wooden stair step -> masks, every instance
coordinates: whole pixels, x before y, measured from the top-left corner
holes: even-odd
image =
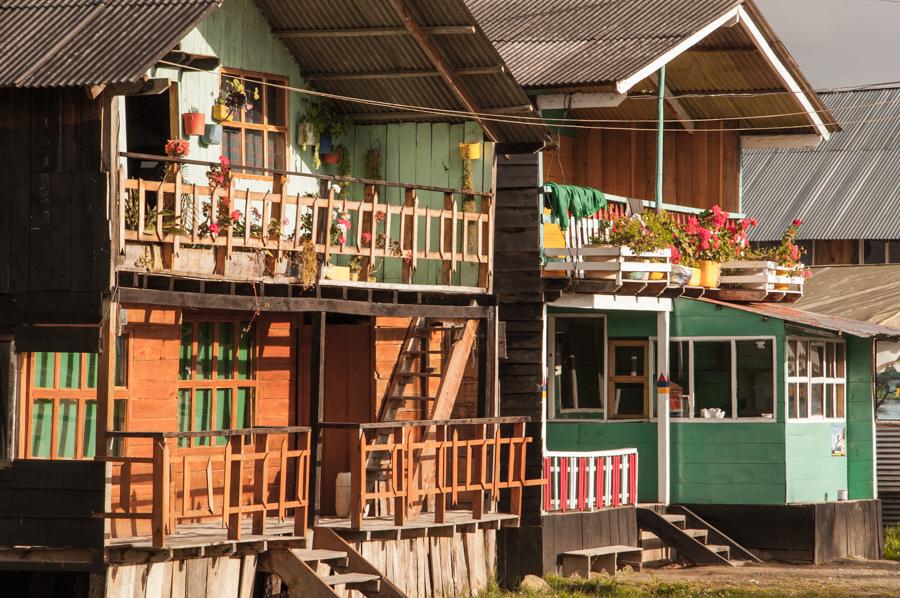
[[[346,567],[348,558],[346,553],[338,551],[319,549],[292,549],[292,553],[299,559],[304,562],[311,563],[316,563],[320,562],[327,563],[335,567]]]
[[[443,376],[443,374],[436,372],[400,372],[398,375],[401,377],[420,377],[418,378],[430,377],[439,378]]]
[[[730,551],[730,547],[726,545],[707,544],[706,547],[713,552],[721,554],[725,554],[727,559]]]
[[[671,523],[677,527],[684,529],[686,525],[686,518],[684,515],[670,514],[662,514],[661,517],[667,521]]]
[[[353,589],[365,592],[377,592],[380,588],[380,577],[376,575],[361,573],[344,573],[340,574],[323,576],[321,578],[323,582],[332,587],[342,585],[347,589]]]
[[[435,400],[435,397],[425,396],[419,395],[401,396],[397,396],[396,395],[389,397],[390,400],[397,401],[418,401],[422,402]]]

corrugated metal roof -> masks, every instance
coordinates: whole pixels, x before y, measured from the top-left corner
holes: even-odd
[[[804,296],[795,304],[800,308],[824,314],[837,315],[884,326],[900,329],[900,264],[894,265],[838,266],[813,269],[813,276],[804,284]]]
[[[431,36],[433,43],[453,70],[481,67],[499,67],[503,72],[462,76],[464,86],[481,112],[489,112],[494,109],[530,105],[531,101],[506,67],[498,52],[480,29],[462,0],[441,0],[411,3],[417,21],[424,27],[451,26],[476,26],[475,34]],[[283,40],[298,63],[303,74],[331,74],[433,70],[434,66],[427,55],[410,35],[382,35],[378,36],[344,36],[327,38],[287,37]],[[330,0],[326,2],[305,0],[256,0],[274,30],[327,30],[390,27],[403,27],[403,22],[386,0]],[[415,77],[345,80],[313,80],[313,86],[320,91],[371,100],[451,110],[466,110],[449,85],[440,75]],[[532,142],[546,139],[549,131],[543,126],[493,122],[490,126],[502,135],[505,142]],[[357,116],[357,122],[365,122],[365,115],[391,113],[384,108],[351,102],[337,102],[342,112]],[[433,120],[456,120],[437,115]]]
[[[751,312],[763,316],[775,318],[806,326],[838,332],[864,338],[900,339],[900,329],[851,319],[839,316],[811,312],[783,303],[740,303],[728,302],[704,298],[700,298],[696,300]]]
[[[2,0],[0,4],[0,86],[33,87],[76,86],[134,81],[142,75],[219,4],[218,0]]]
[[[899,88],[821,94],[822,99],[842,123],[842,130],[812,149],[743,150],[743,211],[759,220],[759,226],[752,231],[751,240],[776,241],[793,218],[805,221],[799,232],[799,239],[900,239],[900,93]]]

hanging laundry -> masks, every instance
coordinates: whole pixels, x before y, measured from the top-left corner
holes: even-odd
[[[547,183],[546,186],[549,190],[549,201],[553,216],[558,222],[562,230],[567,230],[570,216],[577,218],[583,218],[591,216],[598,211],[607,207],[607,199],[602,191],[589,187],[569,185],[562,185],[555,183]]]

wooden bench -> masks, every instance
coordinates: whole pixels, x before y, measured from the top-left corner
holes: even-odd
[[[640,570],[642,548],[624,545],[610,546],[568,551],[562,553],[562,572],[564,576],[578,575],[587,579],[592,571],[598,572],[605,569],[610,575],[614,575],[619,564],[632,566],[636,570]]]

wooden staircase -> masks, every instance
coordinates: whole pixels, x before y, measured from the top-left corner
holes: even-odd
[[[640,536],[640,544],[643,551],[642,562],[644,566],[680,561],[696,565],[718,565],[735,566],[744,562],[763,563],[758,557],[686,508],[681,506],[669,506],[660,511],[646,507],[637,507],[636,512]]]
[[[259,566],[262,570],[278,575],[287,587],[289,598],[334,598],[342,596],[346,590],[355,590],[369,598],[407,598],[404,594],[331,529],[317,528],[313,533],[313,549],[272,548],[260,555]]]

